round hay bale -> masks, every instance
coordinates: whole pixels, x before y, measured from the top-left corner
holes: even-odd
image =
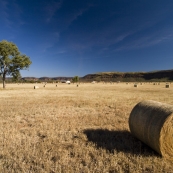
[[[170,88],[170,85],[168,84],[165,85],[166,88]]]
[[[152,148],[164,157],[170,160],[173,160],[173,106],[168,104],[158,102],[150,100],[146,101],[143,101],[137,104],[133,109],[130,115],[129,120],[129,124],[130,130],[133,135]]]
[[[34,86],[34,89],[38,89],[40,87],[38,86]]]
[[[138,85],[136,84],[134,84],[134,87],[138,87]]]

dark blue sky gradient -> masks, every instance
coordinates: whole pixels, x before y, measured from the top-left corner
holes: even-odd
[[[22,53],[28,55],[31,59],[33,63],[30,67],[29,71],[22,71],[22,76],[32,76],[39,77],[46,76],[50,77],[61,76],[83,76],[90,73],[113,71],[127,72],[142,71],[148,71],[173,69],[173,1],[171,0],[107,0],[17,0],[0,0],[0,40],[6,40],[14,42]]]

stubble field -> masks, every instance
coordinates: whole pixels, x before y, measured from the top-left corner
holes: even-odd
[[[0,172],[5,173],[36,173],[55,173],[59,172],[66,173],[84,173],[95,172],[99,173],[103,172],[114,173],[122,173],[126,172],[145,173],[155,172],[160,173],[169,173],[173,172],[172,166],[171,162],[163,158],[147,146],[132,136],[129,130],[128,120],[131,111],[136,104],[143,100],[153,100],[173,104],[173,88],[165,88],[165,82],[159,85],[155,85],[147,83],[139,86],[138,88],[133,87],[133,83],[127,85],[126,83],[112,84],[80,84],[78,88],[75,84],[56,84],[47,84],[44,89],[43,84],[36,84],[41,88],[34,90],[34,84],[9,84],[5,90],[0,89]]]

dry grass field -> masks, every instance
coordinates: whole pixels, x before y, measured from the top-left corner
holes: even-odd
[[[166,103],[173,104],[173,88],[165,88],[165,82],[158,85],[148,84],[139,85],[136,89],[133,83],[105,84],[81,84],[77,88],[75,84],[58,84],[57,88],[54,84],[47,84],[44,89],[43,84],[36,84],[41,88],[33,90],[35,84],[8,84],[6,90],[0,89],[0,172],[5,173],[67,173],[91,173],[89,172],[98,173],[135,173],[148,173],[152,172],[157,173],[169,173],[173,172],[172,166],[171,162],[165,159],[160,156],[150,148],[132,136],[129,130],[128,121],[130,113],[133,108],[138,102],[149,99]]]

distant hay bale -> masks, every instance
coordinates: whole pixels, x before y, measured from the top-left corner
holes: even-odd
[[[138,85],[136,84],[134,84],[134,87],[138,87]]]
[[[34,89],[38,89],[40,87],[38,86],[34,86]]]
[[[166,88],[170,88],[170,85],[168,84],[165,85]]]
[[[150,100],[146,101],[143,101],[137,104],[133,109],[130,115],[129,120],[129,124],[130,130],[133,135],[152,148],[164,157],[170,160],[173,160],[173,106],[168,104],[158,102]]]

